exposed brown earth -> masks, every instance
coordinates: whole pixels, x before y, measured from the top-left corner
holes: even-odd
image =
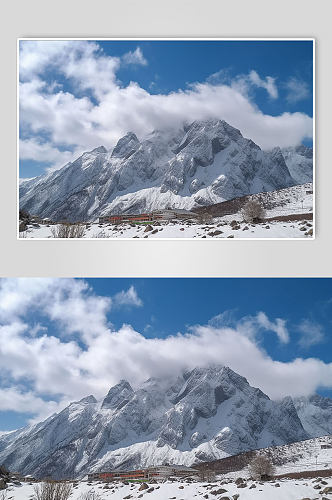
[[[249,462],[253,459],[255,455],[255,451],[248,451],[221,459],[197,464],[193,464],[193,467],[203,470],[205,469],[212,470],[216,473],[224,473],[236,471],[240,471],[249,464]]]
[[[195,207],[194,212],[200,215],[210,215],[214,217],[221,217],[225,215],[231,215],[237,213],[245,204],[248,200],[252,198],[252,195],[245,196],[236,198],[212,205],[199,207]],[[256,198],[259,199],[259,195],[256,195]]]
[[[313,220],[313,213],[305,213],[303,214],[292,214],[280,216],[276,216],[269,218],[265,218],[264,221],[292,221],[309,220]]]
[[[274,478],[276,479],[287,478],[296,479],[300,479],[302,478],[307,479],[319,477],[332,477],[332,469],[325,469],[321,470],[303,471],[301,472],[287,473],[279,475],[275,475]]]

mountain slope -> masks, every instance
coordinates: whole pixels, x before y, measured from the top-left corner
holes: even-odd
[[[241,215],[241,210],[246,203],[251,200],[258,200],[265,209],[265,216],[268,217],[275,215],[281,215],[301,213],[310,213],[313,209],[313,183],[307,183],[279,190],[240,197],[230,200],[204,207],[200,207],[196,209],[196,214],[208,214],[214,217],[222,217],[226,215],[237,214]]]
[[[312,437],[304,428],[292,399],[287,397],[280,401],[272,401],[259,389],[251,387],[245,378],[237,374],[228,367],[197,368],[176,379],[149,379],[135,391],[125,379],[112,387],[103,401],[97,402],[94,397],[90,396],[70,405],[59,413],[38,424],[4,435],[0,435],[0,463],[5,463],[10,469],[38,476],[71,477],[84,474],[91,470],[136,467],[164,463],[182,463],[188,465],[193,463],[221,458],[248,450],[298,441]],[[325,416],[332,424],[331,412]]]
[[[178,130],[154,131],[140,141],[131,131],[119,140],[113,151],[109,152],[102,146],[84,154],[72,163],[67,164],[61,169],[43,176],[20,182],[20,208],[32,213],[55,220],[90,220],[107,213],[130,213],[153,210],[173,206],[190,209],[199,206],[209,205],[240,196],[279,189],[310,181],[312,177],[312,162],[309,151],[299,148],[295,151],[289,148],[285,154],[279,147],[269,152],[263,151],[252,141],[243,137],[240,131],[221,120],[194,121],[190,126]],[[287,164],[292,166],[292,176]]]
[[[305,471],[320,471],[324,470],[331,473],[332,465],[332,435],[324,436],[272,447],[262,448],[256,451],[243,452],[237,455],[207,462],[202,462],[196,466],[201,469],[211,469],[218,473],[224,474],[230,472],[241,470],[241,476],[249,476],[249,472],[246,468],[256,454],[267,456],[275,466],[275,470],[276,474],[282,474],[290,472],[294,474]]]

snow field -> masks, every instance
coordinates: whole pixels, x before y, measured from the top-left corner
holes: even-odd
[[[233,500],[233,495],[239,495],[239,500],[261,499],[266,500],[300,500],[304,498],[320,498],[325,497],[330,498],[330,494],[320,495],[319,490],[314,488],[318,484],[317,480],[289,479],[283,479],[270,482],[260,482],[249,480],[245,483],[246,487],[240,487],[234,482],[222,481],[218,480],[212,483],[190,482],[170,482],[149,484],[149,490],[138,491],[140,486],[136,484],[108,483],[106,490],[104,483],[92,483],[80,482],[73,490],[69,500],[79,500],[82,494],[92,490],[100,495],[100,500],[110,499],[115,500],[146,498],[150,500],[191,500],[195,498],[219,499],[223,498]],[[23,484],[19,486],[11,485],[7,490],[7,500],[29,500],[33,494],[33,485]],[[321,490],[332,485],[332,478],[323,478],[327,485],[321,482]],[[255,487],[250,488],[253,484]]]
[[[260,239],[283,238],[302,238],[309,239],[313,237],[304,234],[313,227],[312,220],[294,221],[275,221],[259,224],[245,224],[237,215],[214,219],[214,224],[196,224],[188,225],[180,221],[174,224],[171,223],[159,226],[152,225],[152,231],[145,232],[146,226],[142,225],[138,225],[133,227],[129,224],[123,224],[120,226],[105,224],[91,223],[86,230],[84,237],[86,239],[193,239],[223,239],[227,238],[242,239],[249,239],[256,238]],[[19,234],[19,238],[36,239],[49,239],[54,238],[51,231],[52,226],[47,226],[43,225],[38,228],[29,226],[26,232]],[[240,228],[233,227],[228,223],[229,219],[238,221]],[[213,234],[209,234],[218,231],[221,233]],[[301,229],[305,227],[305,232]]]

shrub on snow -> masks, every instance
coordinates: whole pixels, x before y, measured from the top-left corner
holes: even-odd
[[[250,223],[255,221],[264,218],[265,214],[265,211],[261,203],[257,200],[252,199],[247,202],[243,207],[241,211],[243,217],[246,222],[250,222]]]

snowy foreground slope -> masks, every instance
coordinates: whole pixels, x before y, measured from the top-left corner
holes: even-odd
[[[278,401],[272,401],[259,389],[251,387],[245,378],[226,367],[197,368],[176,379],[150,379],[135,390],[124,380],[112,387],[106,397],[98,402],[92,395],[70,405],[61,412],[36,425],[0,436],[0,463],[5,463],[9,469],[41,477],[80,477],[88,472],[101,469],[132,468],[166,463],[191,464],[218,459],[249,450],[299,441],[311,438],[310,432],[318,433],[317,424],[320,420],[320,432],[325,435],[330,428],[332,416],[326,409],[332,402],[327,398],[301,398],[301,415],[306,424],[304,428],[296,408],[297,402],[288,397]]]
[[[168,499],[179,500],[207,499],[228,500],[249,500],[253,499],[270,500],[305,500],[331,498],[331,494],[318,494],[332,487],[332,478],[312,479],[279,479],[275,481],[261,482],[248,480],[236,485],[235,480],[219,478],[210,483],[178,481],[174,482],[167,481],[160,484],[150,484],[148,489],[141,491],[139,484],[129,484],[117,483],[106,485],[99,483],[88,484],[84,481],[74,485],[70,500],[82,500],[82,494],[95,492],[95,500],[105,500],[110,499],[115,500],[148,498],[150,500],[164,500]],[[33,493],[33,485],[24,483],[20,486],[9,486],[8,497],[14,500],[28,500]]]
[[[235,226],[230,223],[237,218],[233,217],[224,217],[207,224],[192,224],[176,222],[161,226],[152,225],[150,230],[147,233],[144,226],[132,226],[128,224],[124,224],[120,226],[108,225],[101,226],[97,223],[93,223],[88,226],[84,234],[83,238],[94,239],[122,238],[155,239],[190,239],[195,238],[202,239],[221,239],[228,238],[243,239],[254,238],[258,239],[279,238],[313,238],[313,226],[311,218],[304,218],[300,221],[269,221],[264,223],[248,224],[241,222]],[[28,238],[49,239],[54,238],[52,231],[52,226],[48,226],[42,225],[37,228],[30,225],[25,232],[19,233],[19,238]]]
[[[120,139],[112,151],[108,151],[102,146],[84,154],[73,162],[66,165],[61,169],[20,183],[20,208],[30,213],[56,220],[81,221],[93,220],[100,215],[111,213],[136,213],[170,207],[190,209],[199,206],[209,205],[252,193],[272,191],[312,181],[313,168],[312,161],[312,149],[301,146],[283,151],[279,148],[264,152],[252,141],[243,137],[241,132],[222,120],[196,121],[178,130],[155,131],[140,140],[132,132]]]

